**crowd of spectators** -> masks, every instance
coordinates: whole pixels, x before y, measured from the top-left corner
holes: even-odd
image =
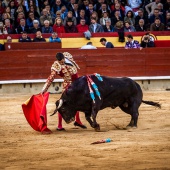
[[[0,0],[0,34],[20,34],[24,32],[28,34],[34,34],[38,31],[42,33],[76,33],[78,32],[83,33],[88,30],[92,33],[101,32],[124,32],[147,31],[163,31],[170,30],[170,0]]]

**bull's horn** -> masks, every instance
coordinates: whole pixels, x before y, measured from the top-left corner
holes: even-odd
[[[54,109],[56,110],[52,113],[54,114],[49,115],[52,116],[57,113],[58,109]]]
[[[59,106],[56,108],[58,109],[62,106],[63,102],[63,100],[61,98],[59,101]]]

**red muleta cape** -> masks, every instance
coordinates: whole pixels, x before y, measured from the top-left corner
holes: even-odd
[[[43,94],[39,94],[31,96],[26,102],[22,104],[22,108],[27,121],[34,130],[39,131],[43,133],[51,133],[51,130],[47,128],[47,114],[46,105],[48,101],[49,96],[49,92],[47,92]]]

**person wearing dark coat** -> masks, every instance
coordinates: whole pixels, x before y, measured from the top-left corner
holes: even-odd
[[[21,19],[20,21],[20,25],[18,26],[16,30],[17,34],[20,34],[24,32],[29,32],[29,28],[26,24],[26,23],[25,19]]]
[[[144,48],[153,47],[155,46],[154,43],[155,42],[150,39],[150,36],[147,32],[142,38],[140,46],[140,49]]]
[[[146,27],[144,19],[140,19],[138,23],[139,24],[135,26],[136,31],[140,32],[147,31],[147,27]]]
[[[23,33],[22,31],[22,34],[20,38],[19,37],[19,42],[32,42],[31,38],[26,34],[28,33],[24,31]]]
[[[66,34],[67,33],[77,33],[78,31],[76,27],[73,23],[72,19],[67,18],[69,19],[66,21],[66,25],[64,26]]]
[[[101,38],[100,40],[101,44],[105,46],[107,48],[114,48],[113,44],[110,42],[106,42],[108,41],[104,38]]]
[[[41,31],[41,27],[39,27],[39,21],[37,20],[33,20],[33,26],[34,27],[30,28],[29,33],[35,34],[37,31]]]
[[[46,41],[42,36],[42,35],[41,31],[37,31],[36,34],[36,36],[33,40],[33,42],[46,42]]]

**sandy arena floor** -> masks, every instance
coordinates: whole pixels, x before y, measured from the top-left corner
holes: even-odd
[[[137,129],[124,129],[130,120],[130,116],[124,113],[118,108],[114,110],[109,108],[99,112],[97,120],[101,127],[101,132],[95,132],[89,125],[85,119],[83,113],[81,113],[82,122],[87,126],[87,129],[74,128],[73,123],[67,125],[65,122],[63,124],[66,130],[65,132],[56,131],[57,119],[57,114],[52,117],[49,116],[53,111],[55,107],[55,101],[61,96],[57,94],[51,94],[49,100],[47,107],[48,113],[48,127],[54,132],[49,135],[43,135],[40,133],[35,131],[30,127],[25,118],[22,111],[21,104],[32,95],[11,95],[4,96],[0,95],[0,170],[24,170],[28,169],[35,170],[112,170],[140,170],[144,169],[151,170],[165,170],[170,169],[170,92],[166,91],[161,91],[153,92],[149,92],[144,92],[144,100],[150,100],[162,103],[162,109],[156,109],[152,106],[142,104],[140,108],[140,114]],[[90,143],[107,138],[111,138],[113,142],[94,145]]]

